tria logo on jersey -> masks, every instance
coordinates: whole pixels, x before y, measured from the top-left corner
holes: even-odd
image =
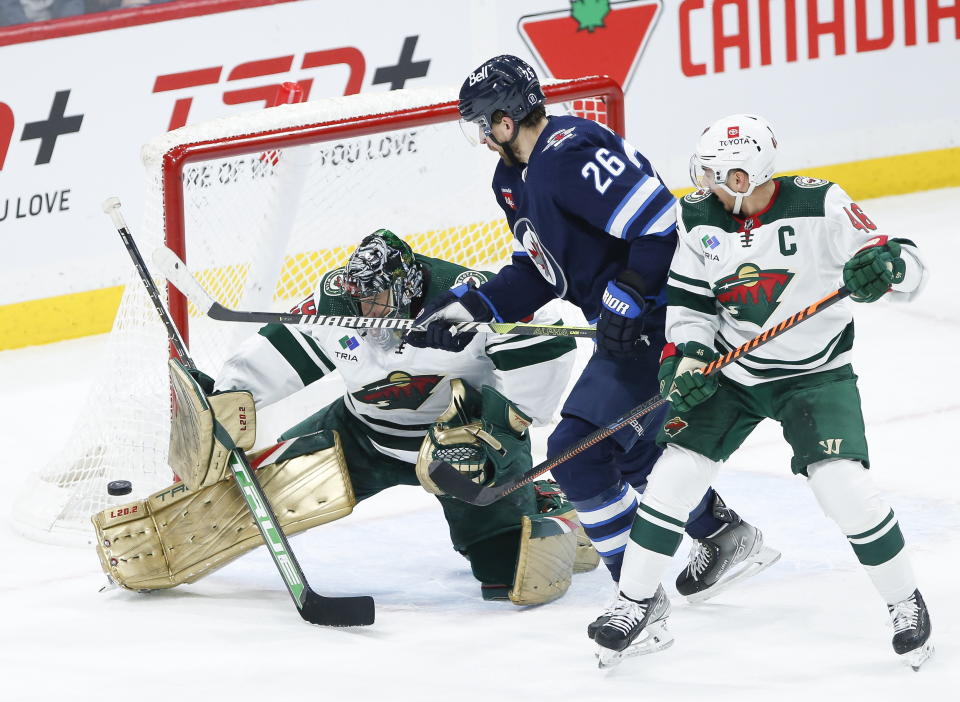
[[[788,269],[779,269],[761,270],[753,263],[745,263],[738,268],[736,273],[722,278],[715,283],[713,290],[717,301],[735,318],[761,326],[768,320],[778,306],[781,295],[794,276]]]
[[[409,410],[418,409],[430,395],[442,379],[440,375],[421,375],[413,376],[403,371],[392,371],[387,378],[366,385],[359,391],[351,393],[353,398],[362,403],[374,405],[381,409],[389,410],[398,409],[405,409]]]

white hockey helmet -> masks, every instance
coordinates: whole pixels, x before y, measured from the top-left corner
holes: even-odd
[[[718,120],[703,131],[698,141],[695,151],[690,160],[690,177],[696,187],[705,189],[714,183],[737,200],[733,213],[738,214],[742,198],[752,194],[753,190],[772,178],[775,168],[777,141],[769,123],[761,116],[746,114],[734,114]],[[748,175],[749,189],[743,193],[735,193],[725,184],[732,170],[742,170]],[[712,173],[712,177],[705,177],[708,168]]]

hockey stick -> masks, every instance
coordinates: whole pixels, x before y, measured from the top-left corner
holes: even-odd
[[[517,478],[499,485],[480,486],[448,463],[441,461],[433,461],[428,470],[431,478],[439,488],[449,495],[474,505],[483,506],[488,505],[530,483],[543,474],[580,453],[646,414],[666,404],[669,400],[659,396],[655,396],[584,438],[558,455],[535,466]],[[822,311],[849,295],[849,291],[843,286],[828,295],[721,357],[706,365],[701,371],[706,375],[712,375],[744,354],[772,340],[792,327]]]
[[[311,589],[279,523],[243,450],[238,448],[225,428],[214,418],[214,436],[230,451],[229,464],[235,481],[270,554],[302,618],[312,624],[331,626],[360,626],[373,624],[375,615],[374,602],[370,596],[324,597]],[[157,312],[164,324],[171,342],[182,363],[189,369],[196,369],[162,301],[158,290],[122,217],[119,198],[111,197],[103,203],[104,212],[111,217]]]
[[[163,273],[201,312],[214,319],[222,321],[324,326],[367,329],[378,328],[408,330],[413,328],[413,320],[388,318],[329,315],[315,315],[277,312],[241,311],[228,308],[218,303],[200,283],[178,256],[164,245],[154,251],[152,260]],[[589,327],[516,323],[480,322],[464,322],[455,325],[456,332],[489,332],[508,335],[537,335],[583,337],[595,337],[595,327]]]

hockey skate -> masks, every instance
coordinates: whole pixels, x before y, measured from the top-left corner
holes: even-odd
[[[927,608],[919,590],[915,590],[909,597],[893,605],[887,605],[895,633],[892,642],[893,648],[902,661],[918,672],[922,664],[934,654],[934,647],[929,641],[931,630],[931,624]]]
[[[717,496],[713,505],[714,516],[726,523],[721,529],[705,539],[694,540],[689,557],[687,568],[677,577],[676,586],[679,593],[692,603],[703,602],[715,596],[740,581],[755,575],[776,562],[781,556],[780,552],[764,545],[762,532],[743,520]]]
[[[613,613],[619,600],[619,583],[614,581],[613,599],[601,614],[592,622],[587,627],[587,632],[588,636],[591,640],[595,640],[596,634],[605,623],[609,620]]]
[[[654,653],[669,647],[673,642],[673,637],[666,627],[666,621],[671,611],[670,602],[661,584],[652,597],[639,601],[634,601],[620,594],[610,610],[609,618],[597,631],[594,638],[598,645],[597,654],[599,668],[606,669],[618,665],[624,658]]]

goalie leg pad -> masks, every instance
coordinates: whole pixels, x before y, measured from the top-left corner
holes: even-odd
[[[573,569],[574,574],[577,574],[591,571],[598,567],[601,557],[585,532],[582,526],[578,522],[578,527],[576,531],[577,538],[576,547],[576,554]]]
[[[222,393],[208,396],[195,377],[176,359],[171,359],[168,364],[174,401],[170,436],[169,465],[193,491],[231,477],[227,465],[230,452],[214,436],[214,419],[224,427],[238,447],[246,451],[253,447],[257,435],[253,397],[250,393],[239,391]]]
[[[509,593],[509,600],[516,605],[531,605],[547,603],[560,597],[569,589],[577,556],[577,532],[579,528],[574,509],[564,512],[522,517],[521,542],[513,585]]]
[[[542,480],[534,483],[538,510],[538,514],[522,516],[520,544],[513,586],[508,595],[512,603],[519,605],[541,604],[560,598],[569,588],[573,574],[595,569],[599,562],[599,556],[584,533],[572,505],[557,485],[550,481]]]
[[[97,551],[107,576],[123,588],[138,590],[170,588],[180,584],[194,582],[264,542],[232,477],[196,490],[180,482],[144,499],[102,511],[91,518],[97,533]],[[251,464],[258,466],[257,475],[285,534],[290,535],[345,516],[352,511],[356,502],[337,432],[329,431],[301,437],[281,451],[272,446],[266,452],[280,455],[280,462],[267,465],[264,453],[251,456]]]

